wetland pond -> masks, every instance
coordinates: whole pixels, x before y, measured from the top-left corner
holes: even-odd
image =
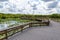
[[[0,31],[3,30],[7,29],[11,27],[13,27],[19,25],[26,23],[25,21],[21,22],[22,21],[8,21],[0,23]]]

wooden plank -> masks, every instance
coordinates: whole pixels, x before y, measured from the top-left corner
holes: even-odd
[[[0,31],[0,35],[5,34],[6,36],[6,37],[1,39],[1,40],[6,39],[8,39],[8,37],[13,35],[21,31],[22,32],[24,30],[25,26],[29,25],[29,27],[32,27],[33,24],[44,24],[49,25],[50,21],[46,21],[42,22],[32,21],[34,22],[30,22],[25,24],[20,25],[15,27],[9,28],[5,30]],[[13,34],[8,36],[7,33],[11,32],[12,30],[13,32]],[[19,31],[17,30],[22,29]],[[26,28],[27,28],[27,27],[26,26]],[[16,33],[16,31],[17,31],[17,32]]]

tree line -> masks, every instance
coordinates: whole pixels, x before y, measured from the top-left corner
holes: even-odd
[[[60,14],[56,14],[48,15],[30,15],[26,14],[28,15],[24,14],[6,14],[0,13],[0,19],[4,19],[11,18],[15,18],[26,19],[30,19],[41,18],[41,17],[44,18],[48,17],[49,18],[60,18]]]

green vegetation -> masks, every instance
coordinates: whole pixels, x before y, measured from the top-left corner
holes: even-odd
[[[32,20],[27,20],[22,18],[25,17],[24,15],[20,14],[6,14],[0,13],[0,24],[1,22],[12,21],[12,20],[15,21],[26,22],[28,22]]]
[[[24,14],[6,14],[0,13],[0,19],[16,19],[17,18],[18,19],[29,20],[33,20],[37,18],[46,17],[48,15],[30,15],[26,14],[28,15]],[[0,20],[0,21],[1,21],[2,20]]]
[[[57,22],[60,22],[60,14],[53,14],[49,16],[50,19]]]
[[[49,16],[51,17],[49,18],[60,18],[60,14],[53,14]]]
[[[30,21],[37,19],[47,19],[45,18],[50,19],[48,18],[54,19],[52,18],[56,19],[56,18],[60,19],[60,14],[56,14],[48,15],[32,15],[26,14],[28,15],[24,14],[6,14],[0,13],[0,23],[6,21],[12,20],[19,21],[23,21],[21,22],[25,21],[23,22]]]

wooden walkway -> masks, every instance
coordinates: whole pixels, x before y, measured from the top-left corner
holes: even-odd
[[[50,21],[48,20],[45,21],[44,19],[43,21],[39,22],[41,21],[36,21],[28,22],[23,24],[15,25],[16,26],[10,25],[12,26],[4,29],[0,29],[0,40],[6,40],[4,39],[8,40],[8,37],[12,36],[17,33],[22,32],[26,29],[29,28],[30,28],[37,25],[38,26],[49,26]]]
[[[20,32],[8,38],[8,40],[60,40],[60,23],[59,23],[52,21],[51,20],[50,26],[45,26],[33,27],[26,29],[22,32]]]

